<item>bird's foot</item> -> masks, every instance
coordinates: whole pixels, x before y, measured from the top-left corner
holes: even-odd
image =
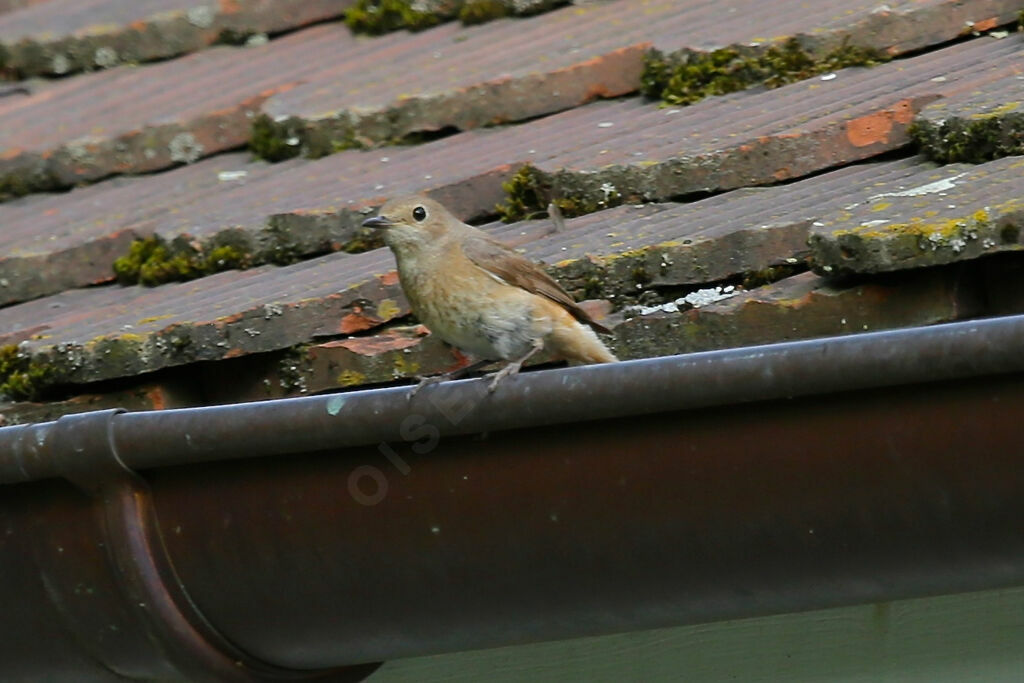
[[[532,344],[530,350],[521,357],[515,360],[510,362],[503,368],[494,374],[488,388],[489,393],[493,393],[497,387],[499,383],[507,377],[512,376],[518,373],[522,365],[535,354],[543,348],[544,344],[543,339],[535,339]]]
[[[522,363],[518,361],[510,363],[500,370],[491,375],[491,380],[488,386],[488,392],[493,393],[501,381],[508,377],[512,376],[518,373]]]
[[[442,374],[430,376],[415,376],[419,383],[414,386],[407,397],[410,402],[420,390],[429,385],[443,382],[448,380],[457,379],[492,362],[486,359],[476,361],[465,366]]]
[[[418,383],[412,388],[407,397],[410,402],[420,390],[429,385],[443,382],[452,378],[450,373],[445,373],[440,375],[430,376],[425,377],[417,376]]]

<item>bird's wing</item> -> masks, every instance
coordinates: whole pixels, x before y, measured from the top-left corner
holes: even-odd
[[[591,318],[558,283],[537,265],[503,244],[492,239],[484,234],[467,235],[462,242],[462,247],[465,254],[474,264],[511,286],[515,286],[537,295],[543,296],[562,306],[579,321],[590,326],[599,332],[610,333],[608,329]]]

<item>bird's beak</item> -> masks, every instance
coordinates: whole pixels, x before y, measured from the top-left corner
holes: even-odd
[[[389,227],[395,224],[385,216],[380,215],[368,218],[361,223],[363,227],[375,228],[380,229]]]

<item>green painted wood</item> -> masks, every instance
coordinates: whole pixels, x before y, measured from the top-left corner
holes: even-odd
[[[1024,587],[1010,589],[876,604],[776,616],[410,659],[386,663],[367,683],[485,682],[548,682],[583,681],[604,683],[688,681],[703,683],[831,682],[854,683],[896,682],[903,683],[1024,683]]]

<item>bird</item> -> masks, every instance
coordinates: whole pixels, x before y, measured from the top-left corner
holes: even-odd
[[[523,363],[542,350],[569,361],[584,364],[614,362],[618,360],[594,332],[611,333],[593,318],[541,267],[477,228],[458,220],[440,203],[422,196],[396,198],[385,203],[375,216],[365,219],[361,225],[382,231],[383,240],[395,256],[400,283],[415,315],[433,334],[477,360],[459,371],[422,380],[416,391],[425,384],[448,379],[496,361],[506,361],[506,365],[494,375],[488,387],[492,393],[503,379],[518,373]]]

